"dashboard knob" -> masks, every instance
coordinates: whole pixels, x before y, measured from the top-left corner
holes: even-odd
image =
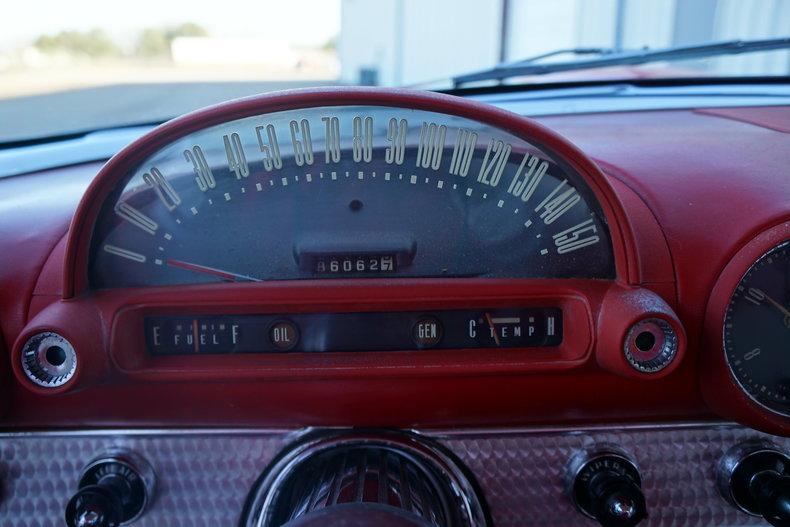
[[[77,353],[72,345],[66,338],[55,332],[45,331],[36,334],[30,337],[23,346],[21,357],[22,370],[27,378],[36,385],[48,389],[60,388],[70,381],[77,371],[78,359]]]
[[[771,443],[760,441],[742,443],[734,447],[723,456],[718,467],[718,487],[725,499],[742,511],[755,516],[761,516],[770,524],[779,527],[790,527],[790,457]]]
[[[83,470],[77,491],[66,506],[65,519],[68,527],[114,527],[130,523],[138,518],[143,512],[153,491],[155,477],[152,469],[146,461],[133,453],[114,451],[91,461]]]
[[[89,485],[80,489],[70,500],[66,509],[66,519],[68,527],[114,527],[120,525],[123,515],[123,504],[119,495],[108,487],[104,485]]]
[[[780,474],[774,470],[762,470],[753,476],[750,483],[750,491],[756,498],[760,514],[770,523],[777,526],[790,526],[790,476]]]
[[[647,517],[646,501],[641,489],[641,477],[635,464],[625,454],[612,449],[583,452],[573,459],[569,468],[568,491],[572,500],[582,513],[597,520],[603,527],[628,527],[635,526]]]
[[[623,347],[624,354],[631,367],[642,373],[655,373],[665,368],[674,360],[678,350],[679,340],[676,330],[665,320],[653,317],[643,319],[632,325],[627,334]]]

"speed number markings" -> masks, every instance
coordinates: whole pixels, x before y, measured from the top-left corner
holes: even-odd
[[[297,262],[302,245],[319,254],[312,275],[395,274],[406,276],[561,276],[608,278],[613,276],[611,248],[600,210],[580,176],[564,172],[537,148],[511,135],[473,121],[434,113],[374,108],[368,114],[355,108],[309,109],[244,119],[182,139],[140,167],[142,185],[130,182],[113,208],[115,218],[154,240],[124,235],[127,227],[105,224],[101,248],[93,254],[166,269],[202,273],[201,281],[242,276],[255,280],[306,277]],[[260,195],[297,188],[296,194],[276,198],[292,210],[266,203],[288,220],[289,239],[274,235],[267,248],[238,245],[240,239],[195,240],[184,233],[226,236],[243,226],[229,222],[248,222],[248,228],[274,223]],[[254,255],[228,259],[210,253],[218,245],[234,253],[283,251],[298,256],[291,270],[283,269],[284,257],[267,268],[265,255],[256,268],[249,268]],[[556,262],[576,260],[576,253],[598,246],[590,260],[564,267]],[[441,258],[470,258],[479,262],[467,269],[441,262]],[[99,285],[123,285],[100,270]],[[188,275],[166,278],[165,282],[189,283]],[[411,239],[400,247],[398,242],[387,243],[387,237]],[[388,261],[413,261],[413,266],[388,265]],[[348,218],[338,212],[344,202],[351,210]],[[520,255],[524,269],[519,269],[513,255]],[[257,199],[262,204],[258,210],[250,202]],[[500,256],[486,251],[512,251]],[[324,243],[316,242],[325,227]],[[229,212],[234,205],[245,213]],[[117,265],[102,261],[97,267]],[[400,251],[412,251],[406,260]],[[171,265],[172,260],[190,265]]]

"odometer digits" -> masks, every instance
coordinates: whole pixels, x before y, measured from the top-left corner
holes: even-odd
[[[314,258],[313,267],[313,271],[315,275],[356,274],[387,274],[396,272],[396,259],[395,255],[390,254],[388,255],[340,255],[318,256]]]

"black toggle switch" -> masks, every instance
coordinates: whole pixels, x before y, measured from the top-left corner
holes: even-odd
[[[723,455],[718,468],[718,487],[724,498],[737,508],[751,515],[763,517],[769,524],[779,527],[790,527],[790,457],[771,443],[756,440],[738,445]]]
[[[77,493],[71,498],[66,508],[66,519],[68,527],[114,527],[121,524],[124,510],[121,497],[108,486],[104,485],[89,485],[79,489]]]
[[[604,527],[633,527],[647,517],[646,501],[641,489],[641,476],[635,464],[624,454],[612,449],[582,452],[572,460],[569,468],[568,485],[568,493],[579,510],[584,514],[595,519]]]
[[[155,480],[153,471],[148,463],[132,453],[116,451],[96,459],[87,465],[81,476],[78,490],[68,503],[66,507],[65,517],[68,527],[113,527],[130,523],[138,518],[143,512],[153,491]]]

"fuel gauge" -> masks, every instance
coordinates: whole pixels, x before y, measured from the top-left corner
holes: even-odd
[[[208,318],[204,317],[194,318],[179,317],[173,318],[149,319],[146,323],[146,337],[149,348],[163,354],[216,353],[229,353],[235,351],[242,335],[241,326],[232,320],[218,317]]]

